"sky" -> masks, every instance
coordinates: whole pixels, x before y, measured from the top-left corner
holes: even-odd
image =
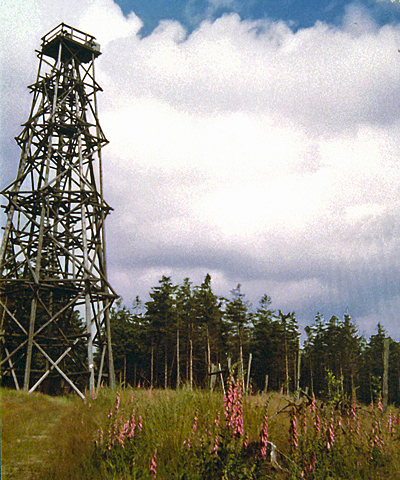
[[[96,78],[104,90],[99,95],[99,120],[110,143],[103,150],[105,199],[114,209],[106,221],[109,281],[128,307],[137,295],[144,301],[164,274],[178,284],[188,277],[198,286],[210,272],[214,292],[227,298],[239,282],[254,310],[264,293],[272,297],[272,308],[295,312],[301,327],[311,324],[318,311],[326,317],[350,315],[364,336],[374,334],[379,321],[395,340],[400,340],[400,58],[400,0],[342,1],[312,1],[212,0],[3,0],[0,6],[0,190],[16,177],[20,153],[14,139],[27,119],[32,99],[26,86],[34,82],[38,66],[35,50],[40,48],[40,38],[62,21],[95,36],[103,53],[96,61]],[[4,227],[5,215],[0,213],[0,225]]]

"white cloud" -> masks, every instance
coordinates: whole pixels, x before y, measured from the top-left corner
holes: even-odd
[[[298,310],[304,321],[310,321],[317,310],[341,315],[347,307],[366,322],[378,321],[387,301],[391,311],[398,302],[400,260],[399,203],[400,165],[398,161],[400,71],[397,67],[400,27],[392,25],[379,28],[361,7],[350,6],[340,28],[321,24],[293,33],[285,22],[242,21],[238,15],[226,15],[214,22],[205,21],[189,36],[178,22],[164,21],[152,34],[142,39],[138,34],[142,24],[133,12],[127,19],[111,0],[16,2],[6,1],[1,8],[8,20],[2,35],[10,44],[1,64],[9,68],[0,93],[13,120],[6,122],[2,116],[3,134],[12,139],[29,111],[29,99],[18,91],[33,81],[36,65],[32,50],[40,47],[40,37],[63,20],[96,36],[104,53],[96,62],[96,75],[105,92],[99,94],[100,120],[110,143],[104,151],[106,197],[115,210],[107,221],[111,281],[127,302],[138,294],[144,297],[164,273],[172,275],[177,282],[187,276],[199,283],[209,270],[218,293],[226,295],[240,281],[254,305],[263,293],[272,295],[275,308]],[[10,60],[13,50],[19,61]]]
[[[86,32],[91,32],[101,44],[104,49],[109,42],[118,39],[136,35],[143,25],[139,18],[133,12],[129,14],[128,18],[125,18],[121,10],[116,4],[109,0],[97,0],[91,3],[79,20],[79,28]],[[104,19],[107,19],[105,23]]]

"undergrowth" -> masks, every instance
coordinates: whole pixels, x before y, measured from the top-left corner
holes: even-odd
[[[124,390],[116,393],[102,388],[94,398],[89,397],[83,402],[76,397],[56,398],[2,390],[2,465],[7,465],[1,476],[6,479],[28,478],[45,480],[72,479],[155,479],[168,480],[303,479],[315,480],[330,479],[377,479],[400,480],[400,409],[389,408],[384,414],[381,403],[369,408],[343,401],[323,405],[307,395],[294,398],[278,394],[243,396],[241,382],[230,381],[226,395],[186,389],[175,391],[153,390]],[[27,444],[32,461],[28,472],[21,459],[23,451],[17,445]]]

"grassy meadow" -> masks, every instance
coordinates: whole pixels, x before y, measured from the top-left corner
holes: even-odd
[[[3,480],[20,479],[60,480],[77,479],[179,479],[183,480],[220,479],[349,479],[400,480],[400,410],[390,407],[384,413],[380,404],[368,407],[343,403],[324,405],[306,396],[295,398],[276,393],[260,395],[242,396],[241,385],[232,383],[225,397],[220,393],[183,389],[176,391],[134,389],[117,392],[101,389],[95,399],[89,397],[84,401],[75,396],[51,397],[38,393],[29,394],[5,389],[1,390],[1,418],[2,476]]]

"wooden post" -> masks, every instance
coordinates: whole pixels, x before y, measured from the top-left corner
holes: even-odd
[[[134,368],[134,380],[133,384],[134,388],[137,388],[137,364],[135,361]]]
[[[352,404],[355,404],[357,401],[356,389],[354,379],[354,375],[355,374],[351,373],[351,394]]]
[[[189,360],[190,366],[189,370],[190,386],[190,390],[194,389],[193,388],[193,341],[191,337],[190,340],[190,356]]]
[[[126,357],[126,353],[124,353],[124,367],[123,365],[124,371],[123,375],[124,381],[124,388],[128,387],[127,386],[127,366]]]
[[[314,389],[313,376],[313,372],[312,365],[311,354],[309,359],[310,375],[310,383],[311,393],[314,397]]]
[[[167,349],[167,345],[165,345],[164,352],[164,389],[167,390],[168,384],[168,357],[167,353],[168,353]]]
[[[208,382],[208,388],[211,389],[211,351],[210,346],[209,331],[208,324],[206,327],[207,347],[207,362]]]
[[[211,362],[211,366],[210,383],[210,390],[213,391],[214,391],[215,386],[217,377],[217,366],[212,363]]]
[[[180,377],[180,332],[178,327],[177,332],[177,347],[176,351],[177,357],[177,375],[176,386],[178,390],[180,387],[181,380]]]
[[[268,389],[268,380],[269,378],[268,373],[265,377],[265,382],[264,393],[267,393]]]
[[[383,394],[382,403],[384,411],[386,411],[388,404],[388,382],[389,360],[389,343],[390,339],[385,337],[383,345],[383,377],[382,392]]]
[[[297,391],[300,389],[300,385],[301,367],[301,357],[300,340],[298,346],[297,365],[296,386],[297,387],[295,387]]]
[[[153,340],[152,338],[151,345],[151,363],[150,382],[150,388],[153,388],[154,384],[154,347]]]
[[[247,395],[249,393],[250,377],[251,368],[252,358],[252,353],[250,353],[249,356],[248,368],[247,377],[246,391]]]
[[[221,383],[223,391],[224,396],[224,398],[226,394],[225,389],[223,376],[222,371],[221,365],[219,362],[218,366],[220,374]]]

